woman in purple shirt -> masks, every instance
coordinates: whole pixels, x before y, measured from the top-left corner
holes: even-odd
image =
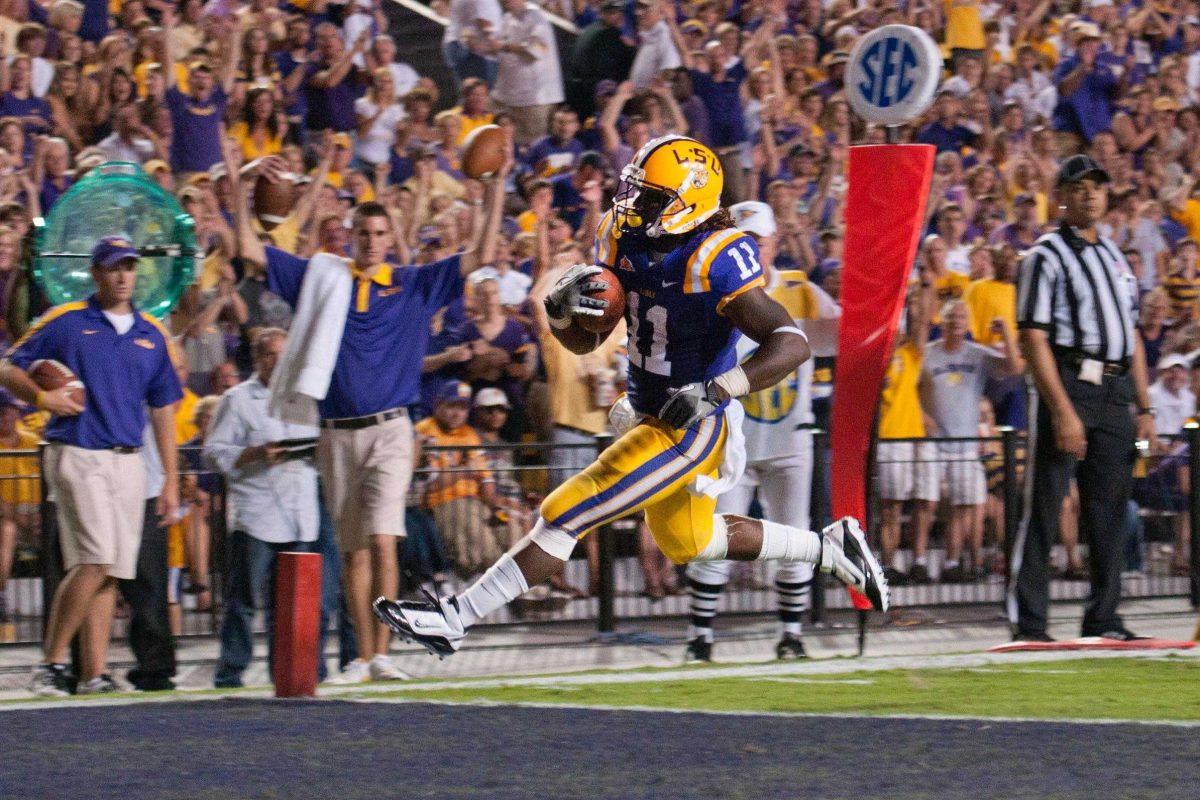
[[[32,66],[28,56],[18,54],[8,66],[7,75],[8,90],[0,97],[0,116],[8,116],[20,118],[27,133],[47,133],[51,126],[51,111],[47,101],[33,95],[31,86]]]

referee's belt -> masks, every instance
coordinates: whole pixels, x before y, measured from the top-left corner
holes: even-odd
[[[360,429],[380,424],[397,418],[409,416],[406,408],[397,408],[359,417],[345,418],[325,419],[321,421],[321,427],[335,429]]]
[[[1100,359],[1095,356],[1071,348],[1053,348],[1053,353],[1058,363],[1077,370],[1081,368],[1083,361],[1099,361],[1103,366],[1102,371],[1104,376],[1113,377],[1122,376],[1128,373],[1131,366],[1131,360],[1111,361]]]

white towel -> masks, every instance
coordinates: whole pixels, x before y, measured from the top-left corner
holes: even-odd
[[[718,475],[715,479],[704,475],[697,475],[687,487],[692,494],[715,498],[733,488],[741,478],[745,470],[747,457],[745,441],[742,425],[745,415],[742,403],[735,399],[728,402],[724,411],[727,433],[722,461],[718,468]]]
[[[327,395],[341,342],[353,289],[353,281],[348,260],[326,253],[319,253],[311,258],[306,269],[288,338],[286,349],[272,376],[268,412],[272,417],[297,424],[315,425],[319,422],[317,402]]]

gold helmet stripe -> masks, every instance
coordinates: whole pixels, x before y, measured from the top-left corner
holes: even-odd
[[[675,141],[695,141],[687,137],[676,134],[668,134],[647,142],[634,156],[631,163],[639,168],[643,168],[650,157],[652,155],[664,146]]]

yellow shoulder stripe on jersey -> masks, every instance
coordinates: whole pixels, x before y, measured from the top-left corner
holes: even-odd
[[[161,321],[152,315],[146,312],[139,312],[142,319],[152,324],[162,335],[165,342],[170,342],[172,338],[168,330]]]
[[[807,276],[805,271],[801,270],[778,270],[778,276],[780,282],[800,283],[807,282]]]
[[[87,301],[73,301],[50,308],[40,317],[34,321],[18,341],[10,348],[9,353],[19,347],[48,324],[54,320],[68,313],[83,310],[88,307]]]
[[[709,273],[712,263],[724,247],[736,239],[746,235],[735,227],[715,232],[706,238],[688,260],[686,272],[687,277],[684,287],[684,293],[697,293],[711,291]]]
[[[716,307],[716,312],[723,315],[723,309],[732,300],[751,289],[765,286],[765,281],[760,274],[758,277],[725,296],[719,301]]]
[[[617,242],[614,232],[614,215],[611,209],[606,212],[598,226],[597,243],[597,262],[611,267],[616,265]]]

